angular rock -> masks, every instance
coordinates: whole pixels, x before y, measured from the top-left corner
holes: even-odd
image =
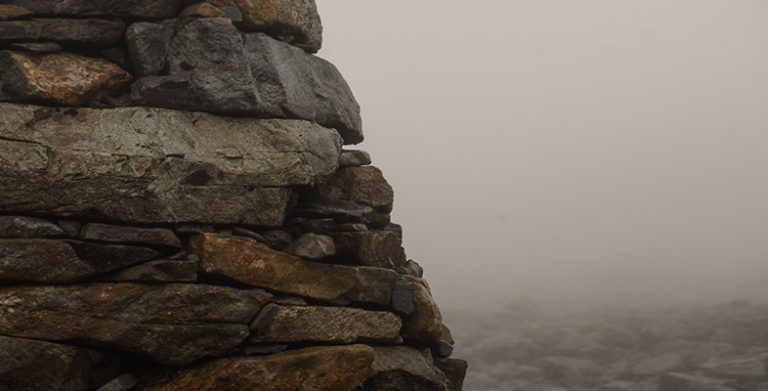
[[[446,358],[450,357],[453,353],[454,347],[455,342],[450,329],[444,324],[443,324],[440,338],[438,342],[430,347],[434,356],[442,358]]]
[[[61,227],[47,220],[38,218],[21,216],[0,216],[0,238],[24,238],[47,237],[64,236],[65,232]]]
[[[353,167],[371,165],[371,158],[368,152],[359,150],[344,150],[341,155],[340,162],[340,167]]]
[[[365,266],[383,268],[395,270],[404,266],[407,260],[401,239],[395,234],[387,231],[366,231],[362,232],[337,232],[330,234],[336,244],[337,254],[342,257],[348,258],[355,263]]]
[[[0,100],[12,100],[18,102],[45,102],[58,105],[71,106],[83,106],[100,99],[128,85],[131,79],[131,75],[116,65],[104,59],[88,57],[72,53],[37,53],[6,51],[0,51]]]
[[[408,260],[403,266],[397,269],[398,273],[408,275],[419,278],[423,277],[424,270],[418,263],[412,260]]]
[[[283,249],[283,251],[300,257],[312,260],[320,260],[332,256],[336,254],[336,247],[334,243],[334,239],[330,236],[307,233],[300,237]]]
[[[126,26],[122,21],[116,20],[92,19],[31,19],[16,21],[0,21],[0,43],[46,41],[59,43],[66,46],[83,47],[105,47],[117,44],[122,38]]]
[[[403,324],[402,335],[407,340],[430,345],[439,344],[443,333],[442,315],[437,304],[433,300],[431,293],[425,281],[421,279],[407,277],[406,280],[409,284],[413,292],[414,311],[403,319]]]
[[[364,232],[369,230],[366,224],[359,223],[346,223],[342,224],[334,225],[333,230],[339,232]]]
[[[270,296],[261,290],[243,290],[203,285],[176,284],[158,285],[96,283],[85,285],[54,287],[0,287],[0,334],[11,336],[58,341],[75,341],[114,348],[145,356],[160,364],[184,365],[206,356],[223,354],[243,342],[249,334],[247,325],[267,302]]]
[[[334,223],[333,219],[309,219],[297,218],[290,221],[296,236],[300,236],[306,233],[310,233],[322,235],[331,231],[334,227]]]
[[[159,381],[141,388],[145,391],[175,391],[179,390],[192,391],[237,391],[338,390],[353,390],[365,380],[373,360],[373,348],[363,345],[352,345],[340,347],[316,347],[280,353],[262,357],[227,358],[211,361],[194,368],[169,373]]]
[[[389,270],[372,268],[322,264],[303,260],[292,255],[276,251],[256,241],[240,238],[204,234],[191,239],[191,248],[201,259],[200,272],[228,278],[244,284],[342,305],[353,303],[369,303],[381,305],[390,305],[395,282],[399,278],[397,274]]]
[[[193,282],[197,280],[197,263],[186,260],[155,260],[124,269],[113,273],[103,279],[107,281],[124,282],[128,281],[141,282]]]
[[[370,222],[370,216],[374,213],[373,208],[348,201],[338,201],[328,200],[314,197],[307,199],[301,199],[299,203],[292,212],[293,216],[312,218],[331,218],[336,222],[341,224],[346,223],[366,223]]]
[[[368,391],[387,391],[402,390],[425,391],[448,391],[449,380],[440,370],[435,367],[429,354],[410,347],[399,346],[395,347],[375,347],[375,356],[370,377],[365,384],[364,389]]]
[[[265,32],[303,49],[310,53],[315,53],[319,51],[322,45],[322,24],[316,7],[315,0],[268,0],[256,2],[245,0],[210,0],[210,2],[222,8],[227,15],[235,15],[234,20],[239,27],[247,31],[256,31]]]
[[[660,377],[658,391],[737,391],[735,388],[727,387],[720,381],[700,376],[680,373],[668,373]]]
[[[19,6],[9,5],[0,4],[0,20],[9,20],[24,17],[32,14],[32,11],[25,8]]]
[[[252,342],[276,343],[318,342],[327,343],[351,343],[357,341],[374,341],[388,343],[397,341],[402,324],[398,316],[388,312],[370,311],[355,308],[335,307],[303,306],[280,306],[269,303],[259,314],[251,327],[255,333],[252,337]]]
[[[0,336],[0,389],[12,391],[34,391],[45,390],[78,391],[97,387],[114,375],[114,364],[119,364],[119,358],[111,354],[103,353],[89,349],[35,340]]]
[[[62,1],[40,0],[3,0],[3,4],[23,7],[36,14],[49,15],[76,16],[116,16],[155,19],[163,19],[175,17],[180,7],[180,0],[68,0]]]
[[[126,41],[136,74],[141,78],[132,85],[132,98],[136,104],[151,106],[226,114],[296,118],[312,121],[328,127],[337,129],[346,143],[359,143],[363,140],[359,106],[342,76],[333,65],[290,45],[260,33],[242,35],[226,18],[186,18],[175,22],[151,23],[135,23],[126,31]]]
[[[434,363],[436,367],[442,371],[445,374],[449,381],[448,387],[448,391],[462,391],[464,381],[468,367],[467,361],[456,359],[448,359],[444,358],[442,359],[436,359]]]
[[[263,242],[261,242],[265,244],[269,247],[276,250],[281,250],[294,241],[294,237],[289,233],[283,230],[270,230],[262,234]]]
[[[115,378],[106,384],[97,389],[96,391],[129,391],[133,389],[138,383],[137,379],[133,374],[127,373]]]
[[[0,204],[0,211],[45,213],[66,216],[91,217],[127,223],[171,223],[236,224],[278,226],[282,224],[290,196],[290,190],[281,186],[311,185],[335,171],[341,140],[335,132],[304,121],[286,120],[264,120],[219,117],[207,114],[143,108],[65,110],[13,104],[0,104],[0,188],[5,189]]]
[[[212,4],[205,2],[193,4],[185,8],[180,15],[181,18],[188,17],[220,17],[225,16],[223,12]]]
[[[79,236],[83,239],[107,242],[150,245],[177,248],[181,248],[181,243],[179,239],[172,230],[161,228],[142,228],[121,226],[93,223],[88,223],[82,229]]]
[[[350,201],[369,206],[382,213],[388,213],[392,211],[394,197],[394,193],[392,188],[383,176],[381,170],[372,166],[364,167],[343,167],[325,183],[320,186],[318,190],[320,197],[330,200]]]
[[[98,273],[103,273],[129,266],[158,257],[159,253],[148,248],[117,245],[103,245],[72,241],[63,241],[44,239],[0,239],[0,281],[30,282],[45,283],[70,283],[78,281]]]

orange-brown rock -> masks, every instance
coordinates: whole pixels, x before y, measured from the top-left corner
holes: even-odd
[[[192,250],[200,257],[200,272],[227,278],[249,285],[343,305],[354,302],[390,305],[395,283],[400,277],[393,271],[375,268],[323,264],[307,261],[292,255],[273,250],[263,244],[251,239],[210,234],[204,234],[191,239]]]
[[[353,345],[341,347],[316,347],[280,353],[264,357],[248,357],[219,359],[190,369],[167,374],[162,380],[141,388],[146,391],[322,391],[352,391],[362,384],[369,373],[374,355],[373,348],[363,345]]]
[[[413,292],[413,297],[414,309],[412,313],[404,317],[403,324],[402,335],[406,340],[433,345],[440,343],[443,332],[442,316],[439,308],[432,297],[430,290],[425,281],[421,279],[411,277],[407,277],[409,283]]]
[[[4,51],[0,53],[0,99],[29,102],[45,102],[68,106],[82,106],[104,97],[128,84],[131,80],[130,74],[118,66],[104,59],[93,58],[71,53],[48,53],[44,54]]]
[[[9,5],[4,5],[0,4],[0,20],[8,20],[23,17],[32,14],[30,10],[19,6]]]
[[[206,2],[199,3],[193,4],[184,9],[180,15],[181,18],[188,17],[220,17],[224,15],[221,10],[211,4]]]

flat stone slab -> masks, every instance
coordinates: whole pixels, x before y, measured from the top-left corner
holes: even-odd
[[[33,217],[21,216],[0,216],[0,238],[24,238],[47,237],[64,236],[65,232],[63,228],[47,220]]]
[[[114,272],[101,280],[120,282],[195,282],[197,279],[197,263],[186,260],[166,260],[162,259],[147,262],[121,270]]]
[[[172,230],[163,228],[143,228],[111,225],[94,223],[89,223],[82,227],[80,234],[80,238],[88,240],[119,243],[137,244],[180,248],[181,244],[180,240]]]
[[[55,1],[49,0],[4,0],[3,4],[10,6],[17,6],[26,9],[35,14],[48,15],[75,16],[113,16],[158,19],[162,19],[175,17],[179,11],[181,0],[59,0]]]
[[[298,390],[310,391],[331,390],[354,390],[363,383],[370,369],[373,358],[373,348],[363,345],[351,345],[339,347],[315,347],[280,353],[262,357],[250,357],[228,358],[211,361],[194,368],[168,373],[160,380],[140,388],[146,391],[218,391],[227,390],[250,391],[275,391]]]
[[[252,328],[256,334],[251,338],[252,342],[271,343],[319,342],[328,343],[349,343],[361,340],[385,343],[397,342],[402,324],[398,316],[392,313],[380,311],[368,311],[355,308],[316,306],[281,306],[269,303],[262,311],[253,323]]]
[[[10,21],[0,21],[0,43],[21,42],[33,42],[37,41],[56,42],[67,46],[80,47],[106,47],[118,44],[122,38],[126,27],[124,22],[117,20],[91,19],[64,19],[41,18],[37,19]]]
[[[387,305],[391,304],[395,284],[401,277],[391,270],[363,267],[356,267],[326,264],[307,261],[289,254],[273,250],[265,245],[250,239],[209,234],[204,234],[191,239],[191,250],[200,257],[200,272],[227,278],[249,285],[337,304],[346,305],[354,302]]]
[[[57,109],[30,105],[0,104],[0,188],[5,189],[0,201],[0,211],[35,213],[102,219],[127,223],[188,223],[281,226],[290,197],[289,186],[312,186],[336,171],[342,141],[336,132],[306,121],[220,117],[208,114],[149,108],[87,109]]]
[[[226,353],[244,341],[249,335],[248,324],[268,301],[270,295],[260,290],[241,290],[217,286],[182,284],[150,285],[125,283],[119,284],[98,283],[85,285],[65,286],[8,287],[0,288],[0,335],[55,341],[77,341],[99,346],[107,346],[144,356],[160,364],[185,365],[206,356]]]
[[[401,346],[393,347],[376,347],[371,375],[365,385],[364,389],[374,391],[401,390],[415,389],[427,391],[448,391],[449,380],[434,364],[428,351],[421,351],[411,347]]]

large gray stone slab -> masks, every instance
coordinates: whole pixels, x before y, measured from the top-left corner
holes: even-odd
[[[4,189],[0,202],[0,212],[28,212],[94,218],[133,223],[207,223],[275,226],[282,224],[290,196],[289,186],[313,186],[337,170],[341,139],[336,132],[305,121],[269,119],[227,118],[207,114],[147,108],[89,109],[55,109],[28,105],[0,104],[0,188]]]

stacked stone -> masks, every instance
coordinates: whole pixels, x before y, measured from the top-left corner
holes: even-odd
[[[450,358],[453,342],[418,264],[405,257],[400,226],[390,223],[394,191],[365,152],[341,149],[364,140],[358,106],[344,79],[333,65],[312,54],[321,49],[322,31],[314,0],[211,0],[206,4],[172,0],[0,0],[0,281],[0,390],[460,390],[467,363]]]

